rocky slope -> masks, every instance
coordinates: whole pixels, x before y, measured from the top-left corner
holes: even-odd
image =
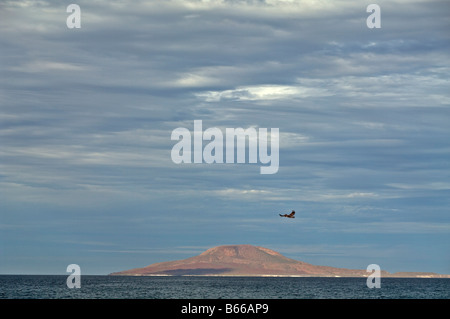
[[[371,275],[365,270],[338,268],[326,266],[318,266],[288,258],[275,251],[266,248],[249,245],[228,245],[226,246],[220,246],[209,249],[197,256],[181,260],[157,263],[144,267],[113,273],[111,275],[198,275],[243,276],[303,276],[352,277],[361,277]],[[381,271],[381,277],[450,277],[446,275],[440,275],[432,273],[409,273],[405,272],[396,274],[391,274],[385,271]]]

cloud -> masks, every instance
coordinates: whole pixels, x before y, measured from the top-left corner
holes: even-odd
[[[95,216],[106,225],[103,229],[124,231],[120,235],[112,231],[100,239],[96,228],[100,225],[81,218],[79,226],[87,227],[84,242],[114,242],[125,239],[128,243],[115,251],[150,251],[170,237],[172,247],[178,247],[177,241],[189,242],[190,246],[204,246],[204,242],[222,242],[232,237],[240,240],[278,242],[271,234],[282,233],[284,237],[312,246],[317,231],[344,248],[349,242],[358,241],[366,231],[386,249],[396,240],[414,240],[414,234],[428,234],[427,245],[446,249],[443,238],[447,234],[449,138],[449,83],[448,6],[445,1],[381,1],[382,29],[368,29],[365,23],[367,3],[351,1],[196,1],[100,1],[78,1],[82,11],[82,29],[73,30],[66,27],[66,4],[56,1],[3,1],[0,5],[1,58],[0,69],[0,194],[2,205],[2,227],[7,231],[29,219],[61,230],[49,233],[56,242],[63,231],[70,230],[72,216]],[[204,127],[233,128],[280,128],[280,170],[272,176],[260,176],[259,165],[175,165],[170,158],[172,130],[178,127],[192,128],[194,120],[203,120]],[[267,217],[278,210],[297,208],[306,213],[295,220],[301,222],[302,232],[290,224],[277,224]],[[21,233],[2,232],[2,242],[14,242]],[[145,237],[150,248],[133,247],[138,236]],[[255,213],[244,222],[240,216],[243,211]],[[340,235],[333,238],[325,236],[331,230]],[[169,212],[169,217],[162,217],[161,212]]]
[[[208,102],[216,102],[225,99],[248,101],[264,101],[299,98],[306,98],[314,96],[327,96],[331,94],[319,88],[281,85],[265,85],[261,86],[239,87],[237,89],[218,92],[211,91],[197,94],[198,97],[203,97]]]
[[[84,66],[68,63],[64,63],[48,61],[34,61],[18,67],[13,67],[10,69],[14,71],[35,73],[39,72],[60,71],[82,71],[86,69]]]
[[[260,201],[262,196],[266,200],[280,200],[280,193],[269,190],[259,189],[244,189],[228,188],[226,189],[221,189],[213,191],[213,194],[219,197],[223,198],[227,200],[252,201]]]
[[[386,185],[389,186],[399,189],[410,190],[450,190],[450,183],[440,182],[433,182],[429,183],[417,184],[409,183],[411,184],[397,183],[392,183]]]

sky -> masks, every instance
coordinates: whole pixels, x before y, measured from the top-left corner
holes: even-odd
[[[218,245],[247,244],[269,248],[291,258],[318,265],[362,269],[373,263],[388,271],[420,271],[450,274],[450,5],[448,1],[405,1],[219,0],[122,1],[118,0],[30,1],[0,1],[0,274],[66,274],[68,264],[79,264],[82,274],[104,274],[192,256]],[[194,131],[194,120],[202,120],[203,129],[256,128],[279,129],[279,170],[274,174],[260,174],[261,163],[174,163],[170,154],[177,141],[170,138],[176,127]],[[80,6],[81,28],[68,28],[66,7],[73,2]],[[368,28],[366,7],[371,3],[379,4],[381,28]],[[296,219],[278,217],[295,209]]]

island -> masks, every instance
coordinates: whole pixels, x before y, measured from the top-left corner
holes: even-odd
[[[211,248],[197,256],[181,260],[171,261],[156,263],[143,267],[111,273],[112,276],[245,276],[320,277],[367,277],[372,274],[365,269],[350,269],[316,265],[296,260],[286,257],[275,251],[267,248],[250,245],[225,245]],[[398,277],[429,278],[450,278],[450,275],[446,275],[427,272],[404,272],[390,273],[381,269],[380,277]]]

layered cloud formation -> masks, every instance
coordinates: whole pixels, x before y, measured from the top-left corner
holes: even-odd
[[[450,183],[449,7],[447,1],[377,1],[381,9],[381,29],[368,29],[366,23],[368,3],[360,1],[106,1],[77,1],[81,9],[81,29],[66,28],[66,4],[59,1],[3,1],[0,5],[0,192],[2,260],[7,260],[0,272],[11,272],[27,261],[36,261],[42,271],[66,268],[66,251],[70,250],[97,273],[133,267],[120,259],[123,251],[137,252],[136,266],[165,259],[144,252],[166,249],[178,253],[180,246],[198,247],[198,251],[219,244],[254,244],[294,254],[289,256],[307,261],[351,268],[386,262],[388,271],[411,270],[450,272],[449,225],[448,215]],[[218,164],[178,165],[171,162],[171,131],[178,127],[193,128],[194,120],[202,120],[205,127],[280,128],[280,170],[272,176],[260,176],[259,165]],[[295,208],[298,214],[294,224],[274,219],[278,214]],[[54,253],[62,265],[49,264]],[[93,255],[100,251],[106,256]]]

